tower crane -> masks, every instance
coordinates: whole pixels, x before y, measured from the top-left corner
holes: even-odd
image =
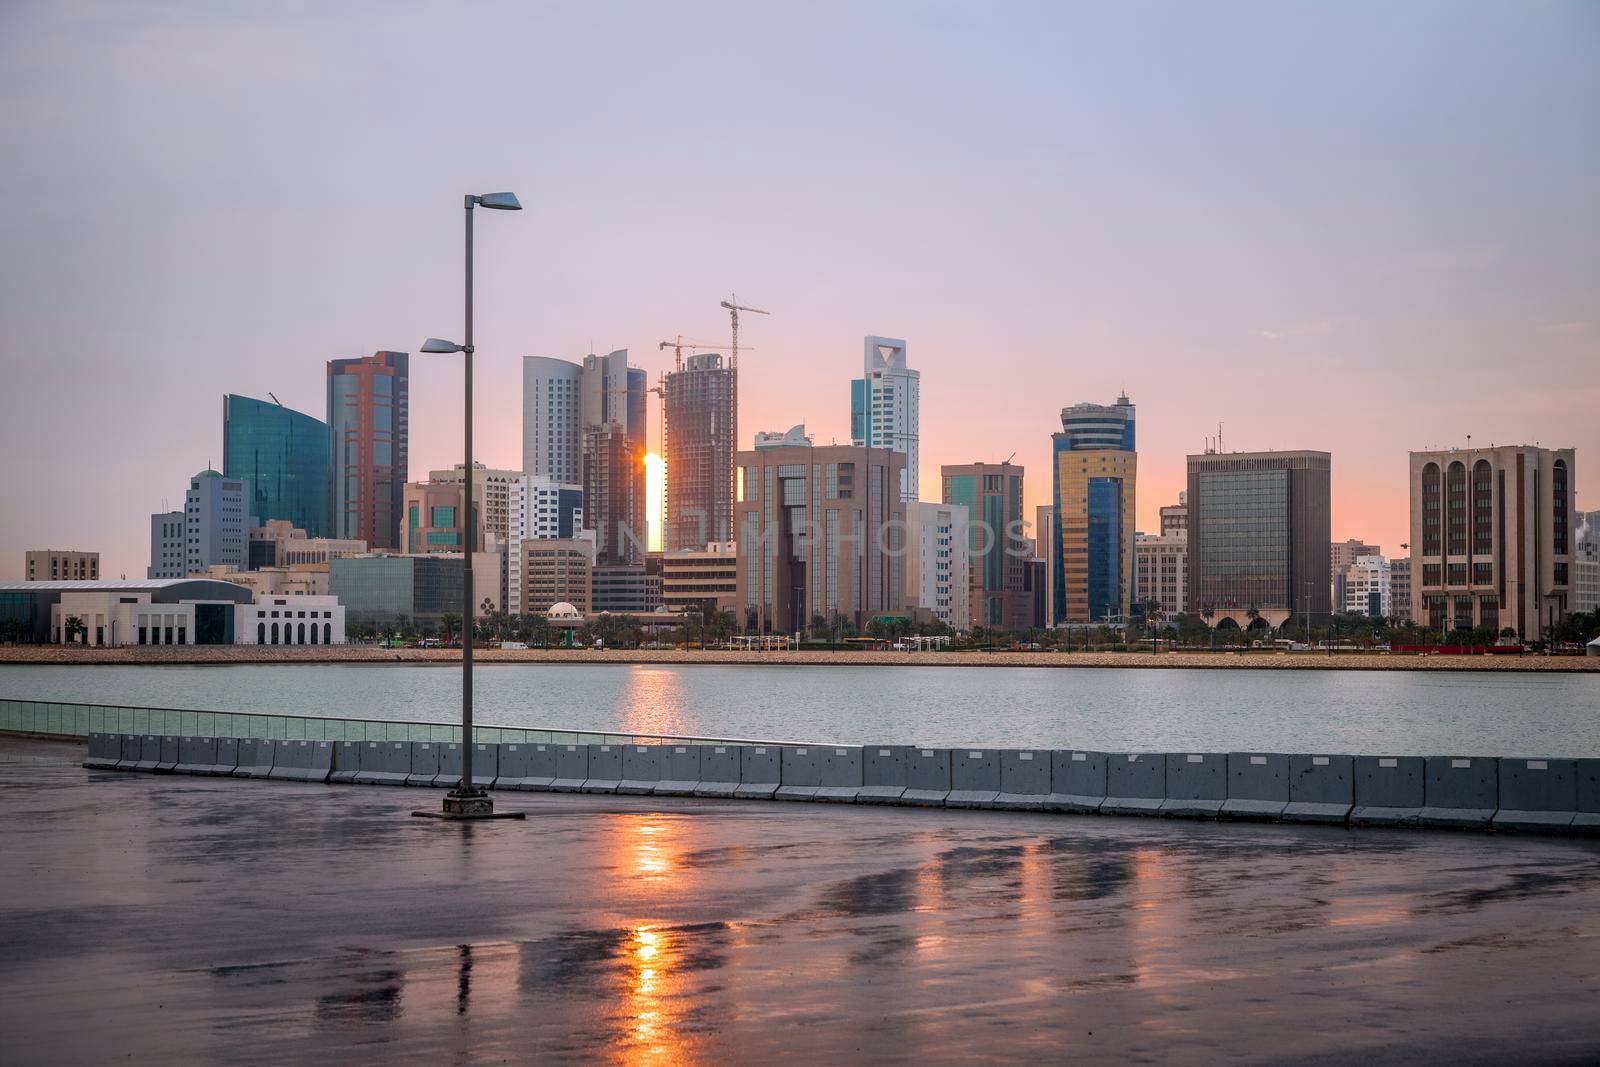
[[[679,335],[676,341],[663,341],[658,344],[658,350],[673,349],[675,353],[675,371],[682,370],[682,351],[686,348],[697,351],[737,351],[726,346],[707,345],[686,341]],[[746,351],[756,351],[747,347]]]
[[[720,307],[730,310],[732,330],[732,340],[730,364],[735,370],[737,366],[737,358],[739,350],[738,338],[739,334],[739,315],[741,311],[765,315],[770,315],[768,311],[738,304],[736,293],[727,300],[722,301]]]

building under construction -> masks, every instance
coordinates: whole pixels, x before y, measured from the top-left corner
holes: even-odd
[[[663,452],[666,463],[665,537],[663,547],[667,552],[704,551],[708,543],[734,540],[733,513],[735,490],[734,461],[737,431],[737,367],[725,366],[721,354],[703,353],[684,357],[681,367],[666,375],[663,388],[664,420]]]

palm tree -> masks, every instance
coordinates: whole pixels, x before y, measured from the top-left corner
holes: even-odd
[[[81,635],[86,637],[87,628],[82,619],[75,614],[67,618],[64,624],[65,639],[67,643],[75,643]]]
[[[1215,646],[1215,627],[1211,624],[1215,614],[1215,609],[1213,605],[1209,604],[1202,605],[1199,613],[1209,629],[1210,645],[1213,650]]]
[[[447,643],[453,640],[461,624],[461,615],[451,612],[446,612],[441,617],[441,623],[444,638]]]

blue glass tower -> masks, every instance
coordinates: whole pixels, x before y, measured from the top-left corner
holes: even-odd
[[[282,405],[230,394],[224,396],[223,476],[247,481],[251,490],[250,513],[263,523],[271,519],[286,520],[312,537],[332,536],[329,519],[330,497],[330,434],[328,424]]]
[[[1087,623],[1126,617],[1132,612],[1134,515],[1136,481],[1135,408],[1125,394],[1113,405],[1077,404],[1062,410],[1062,431],[1052,436],[1052,463],[1055,527],[1050,536],[1053,570],[1051,623]]]

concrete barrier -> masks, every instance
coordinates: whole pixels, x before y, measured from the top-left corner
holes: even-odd
[[[137,734],[120,734],[121,752],[116,769],[128,771],[135,770],[142,757],[142,736]]]
[[[499,763],[502,746],[496,743],[478,742],[473,751],[473,785],[478,788],[489,789],[496,788],[499,775]]]
[[[856,803],[863,785],[862,748],[829,746],[820,748],[820,765],[819,784],[813,797],[817,802]]]
[[[410,769],[402,784],[413,787],[431,787],[439,773],[440,763],[439,744],[434,742],[412,742]]]
[[[1000,791],[1001,779],[999,750],[962,748],[951,751],[951,789],[944,802],[946,807],[961,808],[991,808]]]
[[[360,750],[369,742],[361,741],[347,740],[336,743],[334,753],[334,767],[328,781],[335,784],[354,784],[356,776],[360,768]]]
[[[1570,759],[1522,759],[1500,758],[1498,762],[1498,808],[1491,822],[1492,828],[1533,832],[1563,832],[1571,828],[1577,814],[1577,761]]]
[[[588,775],[580,790],[586,793],[615,793],[622,778],[622,746],[603,744],[590,744],[588,748]]]
[[[358,784],[401,786],[406,784],[412,769],[415,743],[406,741],[369,741],[361,753],[361,766],[356,778]]]
[[[1054,750],[1051,755],[1051,793],[1045,798],[1044,811],[1084,813],[1097,813],[1107,797],[1107,758],[1105,753],[1076,750]]]
[[[1157,810],[1164,816],[1198,818],[1216,818],[1228,796],[1227,758],[1226,753],[1168,753],[1165,757],[1165,799]]]
[[[442,742],[437,744],[438,756],[438,772],[431,783],[432,787],[454,790],[461,786],[463,772],[461,747],[460,743]]]
[[[335,741],[312,741],[310,765],[305,780],[324,784],[330,780],[335,764]]]
[[[1290,756],[1289,801],[1282,814],[1284,821],[1346,824],[1354,807],[1354,758],[1349,755],[1294,754]]]
[[[99,732],[91,732],[88,738],[86,757],[82,764],[83,768],[115,770],[121,758],[121,735]]]
[[[992,803],[993,808],[1012,810],[1042,810],[1046,799],[1051,791],[1051,773],[1052,753],[1047,750],[1000,750],[1000,789]]]
[[[1228,797],[1219,812],[1219,818],[1274,820],[1281,818],[1289,800],[1289,760],[1287,754],[1234,752],[1227,755]]]
[[[273,742],[273,767],[266,777],[278,780],[299,780],[302,774],[309,771],[310,763],[309,741],[280,739]]]
[[[180,737],[176,735],[162,735],[160,739],[160,756],[155,769],[156,773],[173,774],[180,759]]]
[[[549,786],[549,791],[562,792],[580,792],[589,776],[589,746],[585,745],[554,745],[556,754],[556,773]]]
[[[1116,753],[1108,755],[1106,760],[1107,796],[1098,810],[1102,813],[1123,815],[1156,814],[1165,800],[1165,758],[1163,754],[1141,753]]]
[[[1575,775],[1577,779],[1577,812],[1572,825],[1573,832],[1592,835],[1600,834],[1600,758],[1583,758],[1576,761]]]
[[[906,754],[908,750],[905,746],[868,746],[862,750],[862,785],[857,796],[857,803],[891,804],[899,802],[906,787]]]
[[[704,746],[684,744],[662,746],[658,760],[660,768],[659,779],[652,791],[656,795],[693,796],[701,780],[701,753]]]
[[[1424,802],[1426,769],[1424,758],[1412,756],[1355,756],[1354,761],[1354,805],[1350,819],[1352,824],[1362,826],[1413,826],[1418,824]]]
[[[530,746],[522,742],[502,742],[499,747],[495,788],[499,790],[522,790],[528,774],[529,756]]]
[[[820,783],[821,767],[820,750],[814,746],[783,746],[780,750],[780,784],[774,795],[775,799],[812,801]]]
[[[179,757],[174,773],[194,775],[209,775],[215,762],[216,740],[211,737],[201,737],[188,736],[179,738]]]
[[[700,753],[701,777],[694,790],[695,796],[729,798],[736,796],[740,784],[741,759],[739,746],[703,746]]]
[[[648,745],[624,745],[622,756],[622,777],[616,788],[616,793],[631,795],[651,795],[660,781],[663,748],[670,746]]]
[[[1420,825],[1464,829],[1488,829],[1498,806],[1497,760],[1484,757],[1431,756],[1425,759],[1424,803],[1419,820]]]
[[[234,777],[257,778],[269,778],[272,769],[275,755],[273,741],[265,739],[241,739],[239,746],[238,764],[233,773]]]
[[[952,788],[952,755],[951,750],[909,747],[905,751],[905,768],[906,787],[898,801],[905,805],[942,807]]]
[[[537,743],[529,746],[528,757],[528,768],[521,787],[524,791],[552,791],[558,772],[558,750],[564,746]],[[586,775],[586,753],[583,758],[585,777]]]
[[[208,772],[213,776],[232,776],[238,765],[239,740],[231,737],[217,737],[215,741],[215,761]]]
[[[740,772],[739,784],[734,795],[739,798],[772,799],[781,784],[781,748],[777,746],[739,746]]]

